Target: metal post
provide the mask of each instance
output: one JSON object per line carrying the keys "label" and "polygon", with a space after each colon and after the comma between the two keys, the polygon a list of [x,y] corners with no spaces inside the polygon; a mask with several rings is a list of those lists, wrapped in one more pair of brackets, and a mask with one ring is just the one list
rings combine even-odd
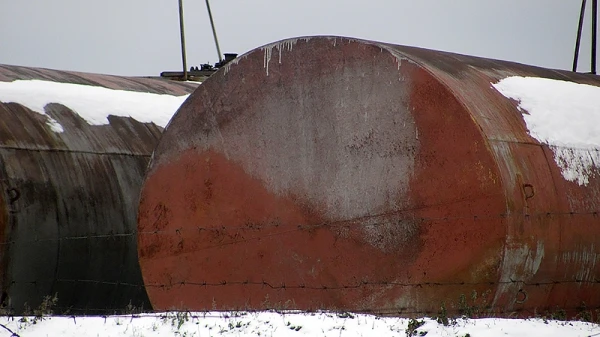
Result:
{"label": "metal post", "polygon": [[179,0],[179,17],[180,25],[181,47],[182,51],[183,73],[183,81],[187,81],[188,77],[187,66],[186,58],[185,43],[184,28],[183,9],[183,5],[182,0]]}
{"label": "metal post", "polygon": [[212,15],[210,8],[209,2],[210,1],[206,0],[206,4],[212,29],[213,35],[215,42],[218,55],[218,61],[220,62],[222,59],[221,53],[218,41],[215,27]]}
{"label": "metal post", "polygon": [[577,72],[577,66],[579,55],[580,46],[581,40],[582,30],[584,18],[586,5],[586,0],[582,0],[582,2],[578,26],[576,43],[575,48],[573,64],[573,72]]}
{"label": "metal post", "polygon": [[598,1],[594,0],[592,2],[592,35],[591,58],[591,73],[596,74],[597,51],[597,35],[598,27],[597,29]]}

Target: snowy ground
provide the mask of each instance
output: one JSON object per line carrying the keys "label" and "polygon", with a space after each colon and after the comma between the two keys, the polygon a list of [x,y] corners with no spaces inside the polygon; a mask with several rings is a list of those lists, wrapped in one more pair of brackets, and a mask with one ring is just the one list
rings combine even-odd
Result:
{"label": "snowy ground", "polygon": [[[15,317],[11,318],[7,317],[0,318],[0,336],[11,336],[10,330],[19,336],[57,336],[76,337],[126,336],[139,337],[168,336],[284,336],[288,337],[301,336],[375,336],[379,337],[394,336],[407,336],[409,319],[356,314],[316,313],[289,312],[285,313],[265,312],[246,313],[242,312],[228,313],[217,312],[197,313],[177,313],[173,312],[132,316],[82,317],[47,317],[40,319]],[[439,324],[432,318],[418,319],[425,323],[416,329],[413,336],[508,337],[537,336],[555,337],[600,336],[600,325],[581,322],[547,321],[540,319],[502,319],[494,318],[457,320],[453,325],[446,326]]]}

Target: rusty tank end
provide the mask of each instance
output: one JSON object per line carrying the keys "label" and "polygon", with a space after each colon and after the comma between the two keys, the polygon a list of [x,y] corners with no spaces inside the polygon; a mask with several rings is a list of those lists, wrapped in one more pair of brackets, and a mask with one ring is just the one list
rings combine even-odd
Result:
{"label": "rusty tank end", "polygon": [[[67,126],[63,132],[55,132],[46,124],[49,118],[18,103],[5,102],[0,91],[0,226],[1,244],[0,265],[2,304],[4,310],[17,314],[38,308],[46,296],[57,296],[58,301],[53,309],[56,314],[69,313],[87,314],[110,313],[126,309],[129,304],[137,308],[150,307],[142,282],[137,255],[136,218],[140,188],[151,153],[158,141],[163,128],[151,123],[142,123],[128,117],[109,116],[110,123],[106,125],[90,125],[67,106],[51,103],[45,106],[45,113]],[[0,65],[0,82],[10,82],[17,80],[42,80],[66,83],[83,84],[106,88],[176,95],[184,95],[193,91],[196,85],[149,78],[131,78]]]}
{"label": "rusty tank end", "polygon": [[138,220],[138,248],[141,270],[153,309],[220,310],[285,308],[350,310],[404,315],[437,313],[443,305],[449,313],[473,312],[530,314],[561,309],[574,313],[582,306],[600,307],[600,270],[594,267],[600,250],[600,198],[600,175],[595,174],[585,187],[563,179],[548,146],[530,137],[518,105],[494,89],[491,84],[511,75],[546,77],[600,86],[597,77],[435,51],[339,37],[310,37],[282,41],[248,52],[213,75],[183,104],[165,131],[153,155],[141,192]]}

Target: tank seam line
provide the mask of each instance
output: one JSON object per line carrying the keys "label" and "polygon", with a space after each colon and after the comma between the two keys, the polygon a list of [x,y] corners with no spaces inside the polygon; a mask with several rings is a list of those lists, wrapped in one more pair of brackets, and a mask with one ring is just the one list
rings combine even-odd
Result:
{"label": "tank seam line", "polygon": [[524,145],[541,146],[541,147],[546,146],[552,148],[552,147],[559,148],[578,149],[583,150],[596,151],[600,151],[600,149],[596,148],[590,148],[573,146],[563,145],[556,145],[552,144],[540,143],[521,141],[501,140],[503,139],[488,138],[489,141],[498,142],[500,142],[512,144],[520,144]]}
{"label": "tank seam line", "polygon": [[137,156],[150,157],[152,154],[135,153],[115,152],[109,152],[87,151],[76,150],[62,149],[44,149],[36,148],[20,147],[4,146],[0,146],[0,150],[18,150],[40,152],[56,152],[77,153],[86,154],[109,155],[132,156]]}

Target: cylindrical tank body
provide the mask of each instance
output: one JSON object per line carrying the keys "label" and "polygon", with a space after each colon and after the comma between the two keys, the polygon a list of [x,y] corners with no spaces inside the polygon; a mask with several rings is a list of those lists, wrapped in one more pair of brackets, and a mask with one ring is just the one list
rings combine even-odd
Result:
{"label": "cylindrical tank body", "polygon": [[[142,273],[153,309],[221,310],[278,308],[347,310],[397,314],[448,312],[522,313],[564,310],[571,312],[600,305],[600,270],[596,266],[600,245],[600,179],[597,163],[588,168],[585,184],[566,179],[552,152],[558,150],[529,135],[522,107],[493,86],[509,76],[541,77],[600,86],[599,77],[449,53],[338,37],[310,37],[282,41],[250,51],[214,74],[180,108],[165,131],[153,155],[141,193],[138,221],[138,248]],[[594,155],[598,150],[583,150],[584,155]]]}
{"label": "cylindrical tank body", "polygon": [[[0,230],[2,246],[0,261],[2,304],[5,311],[17,314],[30,312],[42,306],[57,313],[109,313],[150,307],[142,282],[136,248],[136,219],[139,194],[144,173],[151,154],[161,134],[162,127],[150,122],[143,123],[131,117],[108,116],[116,112],[107,106],[113,93],[134,96],[142,92],[183,96],[193,91],[197,85],[149,78],[131,78],[1,65],[0,70]],[[93,116],[105,115],[109,118],[105,123],[89,124],[79,110],[90,110]],[[42,302],[47,296],[58,298],[52,309]],[[60,97],[82,105],[78,107],[61,104]],[[167,121],[178,107],[163,112]],[[33,102],[43,110],[35,111],[27,107]],[[121,103],[136,104],[122,99]]]}

